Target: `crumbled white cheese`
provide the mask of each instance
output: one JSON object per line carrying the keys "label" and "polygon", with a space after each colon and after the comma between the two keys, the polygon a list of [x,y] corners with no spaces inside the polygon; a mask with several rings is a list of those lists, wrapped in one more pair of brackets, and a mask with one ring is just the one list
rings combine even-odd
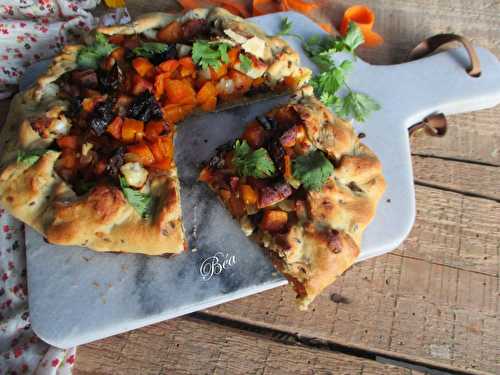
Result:
{"label": "crumbled white cheese", "polygon": [[183,57],[188,55],[191,53],[192,47],[188,45],[179,43],[177,45],[176,43],[176,48],[178,56],[179,57]]}
{"label": "crumbled white cheese", "polygon": [[237,43],[240,44],[244,44],[248,39],[245,37],[237,33],[230,29],[225,29],[224,32],[226,35]]}
{"label": "crumbled white cheese", "polygon": [[70,122],[68,120],[65,116],[61,116],[61,118],[56,119],[52,120],[48,128],[51,134],[52,133],[58,135],[66,135],[69,133],[71,126]]}
{"label": "crumbled white cheese", "polygon": [[82,149],[82,154],[83,156],[87,156],[90,151],[93,147],[93,144],[86,142],[88,143],[83,144]]}
{"label": "crumbled white cheese", "polygon": [[243,50],[257,57],[258,58],[263,59],[265,58],[265,54],[266,42],[258,37],[255,36],[250,39],[249,39],[244,43],[242,45]]}
{"label": "crumbled white cheese", "polygon": [[241,67],[241,64],[242,63],[238,62],[234,64],[233,68],[238,71],[245,74],[251,78],[254,79],[261,77],[266,71],[267,70],[267,66],[263,64],[258,66],[256,66],[252,65],[250,69],[248,71],[244,71]]}
{"label": "crumbled white cheese", "polygon": [[145,184],[148,176],[148,172],[140,163],[136,162],[130,162],[123,165],[120,170],[126,181],[128,185],[133,187],[140,188]]}

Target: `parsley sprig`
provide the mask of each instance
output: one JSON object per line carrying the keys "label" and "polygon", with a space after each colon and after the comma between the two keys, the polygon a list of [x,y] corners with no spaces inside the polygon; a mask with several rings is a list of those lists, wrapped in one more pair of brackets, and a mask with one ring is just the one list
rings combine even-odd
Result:
{"label": "parsley sprig", "polygon": [[17,162],[19,162],[25,164],[25,165],[30,166],[36,163],[39,159],[46,151],[47,150],[42,149],[35,149],[33,150],[21,150],[17,152]]}
{"label": "parsley sprig", "polygon": [[303,187],[307,190],[319,190],[326,182],[333,172],[334,168],[332,164],[325,156],[322,151],[316,150],[302,156],[299,156],[293,160],[292,168],[293,170],[293,176],[302,183]]}
{"label": "parsley sprig", "polygon": [[211,67],[217,69],[221,66],[221,62],[228,63],[229,61],[229,57],[227,52],[230,46],[226,43],[209,43],[206,41],[197,41],[193,44],[192,53],[192,57],[194,62],[200,66],[205,70]]}
{"label": "parsley sprig", "polygon": [[99,61],[103,58],[109,55],[116,47],[108,41],[105,35],[101,33],[96,33],[95,41],[90,45],[83,48],[79,50],[77,57],[77,63],[80,67],[93,69],[97,69]]}
{"label": "parsley sprig", "polygon": [[[365,41],[362,33],[358,26],[353,22],[350,23],[345,37],[321,36],[317,35],[309,38],[304,42],[302,38],[291,32],[292,26],[290,21],[285,18],[282,21],[279,35],[289,35],[298,37],[303,41],[302,46],[307,54],[320,70],[319,74],[312,78],[311,83],[314,89],[316,95],[326,106],[332,106],[338,115],[345,118],[352,117],[357,121],[364,122],[371,113],[380,109],[380,105],[373,99],[366,94],[355,92],[348,86],[346,82],[347,76],[352,68],[352,60],[344,60],[341,64],[336,64],[331,57],[332,53],[345,52],[352,53],[355,59],[354,52]],[[344,88],[347,88],[347,94],[343,97],[339,96],[339,91]]]}
{"label": "parsley sprig", "polygon": [[252,150],[246,140],[237,140],[233,146],[234,152],[233,162],[240,176],[251,176],[257,178],[262,178],[271,177],[275,174],[276,170],[275,166],[266,149],[260,148],[256,150]]}
{"label": "parsley sprig", "polygon": [[167,44],[154,42],[147,42],[140,44],[142,45],[133,49],[133,53],[137,56],[142,56],[148,58],[150,58],[157,54],[165,52],[168,48],[169,47]]}
{"label": "parsley sprig", "polygon": [[153,206],[154,201],[152,195],[143,193],[130,187],[124,178],[120,176],[120,186],[128,202],[133,206],[140,216],[144,218],[148,218],[152,216],[154,205]]}

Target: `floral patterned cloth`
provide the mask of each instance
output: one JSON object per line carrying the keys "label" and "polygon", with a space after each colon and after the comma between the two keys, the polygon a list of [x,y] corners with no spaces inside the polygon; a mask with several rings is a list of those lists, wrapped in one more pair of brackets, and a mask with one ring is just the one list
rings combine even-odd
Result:
{"label": "floral patterned cloth", "polygon": [[30,65],[42,59],[53,56],[65,43],[78,40],[81,34],[88,32],[94,27],[95,20],[89,10],[95,7],[100,0],[0,0],[0,98],[9,97],[16,89],[19,78]]}
{"label": "floral patterned cloth", "polygon": [[[37,337],[31,328],[27,297],[26,258],[24,240],[24,226],[0,208],[0,375],[33,374],[39,375],[58,374],[71,374],[76,352],[75,348],[64,350],[50,346]],[[100,0],[0,0],[0,98],[6,98],[16,91],[19,79],[28,67],[35,62],[53,56],[65,43],[77,40],[81,34],[90,31],[97,21],[88,11],[96,6]],[[101,19],[103,24],[124,23],[130,20],[126,9],[118,9]]]}

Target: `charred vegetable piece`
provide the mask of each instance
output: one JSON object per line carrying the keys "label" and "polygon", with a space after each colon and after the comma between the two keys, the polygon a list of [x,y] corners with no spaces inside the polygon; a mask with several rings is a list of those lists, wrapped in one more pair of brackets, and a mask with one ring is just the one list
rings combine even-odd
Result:
{"label": "charred vegetable piece", "polygon": [[108,124],[115,118],[115,114],[113,111],[113,102],[109,99],[105,101],[96,104],[91,114],[89,122],[88,121],[89,126],[95,135],[100,136],[105,132]]}
{"label": "charred vegetable piece", "polygon": [[160,105],[149,91],[145,91],[134,99],[128,109],[127,114],[128,117],[145,122],[148,122],[153,119],[163,119],[163,114]]}
{"label": "charred vegetable piece", "polygon": [[76,70],[71,73],[71,81],[76,84],[82,87],[94,89],[97,88],[98,83],[98,79],[97,75],[95,71],[91,69],[87,69],[85,70]]}
{"label": "charred vegetable piece", "polygon": [[286,199],[291,195],[293,191],[290,185],[285,183],[281,182],[275,184],[272,186],[267,186],[261,189],[259,193],[258,208],[262,208],[270,206],[278,203]]}
{"label": "charred vegetable piece", "polygon": [[123,73],[121,69],[118,65],[119,64],[115,64],[110,71],[99,70],[97,74],[98,76],[100,89],[104,92],[111,92],[115,91],[119,89],[123,81]]}
{"label": "charred vegetable piece", "polygon": [[165,61],[173,59],[177,59],[178,56],[177,51],[174,44],[170,45],[168,45],[166,49],[161,52],[155,53],[149,57],[149,59],[154,65],[158,65]]}
{"label": "charred vegetable piece", "polygon": [[107,165],[107,169],[106,169],[108,174],[113,177],[118,177],[119,173],[121,167],[124,163],[125,147],[120,147],[115,151],[113,155],[109,160]]}
{"label": "charred vegetable piece", "polygon": [[69,106],[65,113],[66,116],[72,118],[77,118],[80,113],[82,109],[82,107],[81,98],[77,97],[70,96],[68,99],[69,101]]}
{"label": "charred vegetable piece", "polygon": [[260,122],[263,127],[267,130],[273,130],[277,129],[278,125],[275,119],[273,118],[262,115],[261,116],[257,116],[257,121]]}
{"label": "charred vegetable piece", "polygon": [[287,212],[279,210],[268,210],[270,211],[265,211],[262,220],[260,224],[261,229],[266,231],[273,232],[277,232],[281,231],[286,228],[288,220],[288,216]]}

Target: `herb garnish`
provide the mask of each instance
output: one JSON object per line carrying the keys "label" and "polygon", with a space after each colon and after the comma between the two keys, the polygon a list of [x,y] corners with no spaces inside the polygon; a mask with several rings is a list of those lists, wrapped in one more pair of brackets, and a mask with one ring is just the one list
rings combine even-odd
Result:
{"label": "herb garnish", "polygon": [[140,44],[142,45],[133,49],[133,53],[137,56],[141,56],[143,57],[150,58],[157,54],[165,52],[169,47],[167,44],[154,42],[147,42]]}
{"label": "herb garnish", "polygon": [[[311,81],[316,96],[327,106],[333,106],[337,114],[342,117],[353,117],[357,121],[364,122],[371,112],[379,110],[380,106],[377,102],[365,94],[355,92],[346,84],[346,77],[352,66],[352,60],[345,60],[338,66],[330,57],[332,53],[343,52],[349,52],[353,54],[356,48],[363,44],[364,38],[360,28],[353,22],[350,23],[345,37],[322,36],[314,36],[309,38],[304,42],[303,38],[295,34],[291,33],[292,24],[286,17],[281,23],[279,35],[289,35],[297,37],[302,40],[302,44],[303,48],[311,59],[320,69],[320,74],[316,75]],[[343,97],[338,96],[338,91],[344,87],[347,89],[348,93]]]}
{"label": "herb garnish", "polygon": [[324,184],[333,172],[334,168],[331,162],[324,156],[323,152],[319,150],[315,150],[306,155],[299,156],[293,160],[292,168],[293,170],[293,176],[302,183],[303,187],[307,190],[319,190]]}
{"label": "herb garnish", "polygon": [[226,43],[215,43],[211,44],[206,41],[197,41],[193,44],[192,53],[192,57],[194,62],[206,70],[210,67],[217,69],[221,66],[221,61],[225,63],[229,63],[229,57],[227,53],[230,46]]}
{"label": "herb garnish", "polygon": [[244,54],[240,54],[239,56],[240,66],[242,70],[246,73],[247,72],[251,69],[252,65],[252,60],[245,55]]}
{"label": "herb garnish", "polygon": [[147,218],[151,217],[153,210],[153,197],[148,194],[142,193],[130,187],[124,178],[120,176],[120,185],[123,192],[127,200],[135,209],[139,214],[142,218]]}
{"label": "herb garnish", "polygon": [[89,46],[87,46],[79,50],[77,57],[77,65],[84,68],[97,69],[99,61],[103,58],[109,55],[116,47],[108,41],[105,35],[101,33],[96,33],[95,41]]}
{"label": "herb garnish", "polygon": [[36,163],[39,159],[46,151],[47,150],[41,149],[35,149],[33,150],[21,150],[17,152],[17,162],[25,163],[28,167]]}
{"label": "herb garnish", "polygon": [[266,149],[260,148],[256,150],[252,150],[246,140],[237,140],[233,146],[234,154],[233,162],[237,169],[240,176],[251,176],[257,178],[262,178],[271,177],[275,174],[276,168]]}

